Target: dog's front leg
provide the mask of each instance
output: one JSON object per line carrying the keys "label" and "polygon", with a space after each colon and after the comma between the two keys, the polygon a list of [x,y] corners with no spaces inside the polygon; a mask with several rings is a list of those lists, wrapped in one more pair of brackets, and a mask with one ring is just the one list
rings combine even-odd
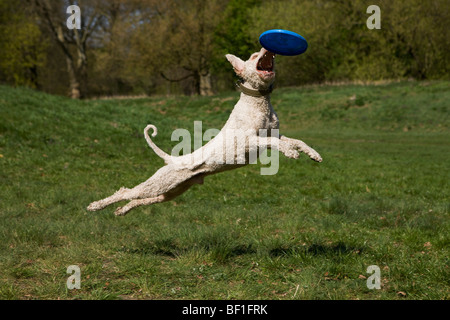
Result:
{"label": "dog's front leg", "polygon": [[319,153],[305,143],[303,141],[286,137],[281,135],[280,137],[280,141],[292,146],[294,148],[306,154],[313,160],[318,162],[322,162],[322,159]]}
{"label": "dog's front leg", "polygon": [[260,148],[268,148],[278,150],[278,151],[283,153],[286,157],[296,159],[299,157],[299,152],[290,144],[285,141],[283,141],[276,137],[265,137],[257,136],[256,138],[255,136],[251,142],[252,146],[257,146]]}

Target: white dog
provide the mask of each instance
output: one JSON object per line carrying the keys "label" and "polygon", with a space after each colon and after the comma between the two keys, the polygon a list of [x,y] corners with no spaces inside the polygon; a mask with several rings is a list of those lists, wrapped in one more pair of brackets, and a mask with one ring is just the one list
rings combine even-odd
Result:
{"label": "white dog", "polygon": [[[299,158],[299,151],[305,153],[314,161],[321,162],[322,159],[318,153],[300,140],[292,139],[278,134],[279,122],[270,102],[270,95],[275,77],[274,66],[274,54],[263,48],[258,52],[252,54],[248,60],[244,61],[233,55],[227,54],[226,57],[232,65],[236,73],[243,81],[239,86],[242,92],[239,100],[235,106],[222,130],[210,141],[204,146],[190,154],[177,157],[169,155],[157,147],[150,138],[148,134],[149,128],[153,130],[152,136],[156,135],[156,127],[150,124],[145,128],[144,133],[147,142],[158,155],[165,161],[166,165],[158,170],[154,175],[144,182],[131,189],[122,188],[111,196],[90,204],[87,209],[91,211],[100,210],[111,204],[124,200],[132,200],[115,211],[115,215],[124,215],[135,207],[168,201],[183,193],[195,184],[203,184],[205,176],[237,168],[247,164],[251,161],[249,156],[258,148],[271,148],[279,151],[289,158]],[[269,133],[264,136],[259,134],[263,128]],[[234,135],[225,134],[234,131],[240,134]],[[237,148],[238,145],[244,145],[244,148]],[[228,158],[231,153],[233,162]]]}

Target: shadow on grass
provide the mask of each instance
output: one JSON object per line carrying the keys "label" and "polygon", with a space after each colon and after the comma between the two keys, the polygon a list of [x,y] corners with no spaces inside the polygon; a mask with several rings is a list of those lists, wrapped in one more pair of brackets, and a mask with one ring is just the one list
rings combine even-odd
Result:
{"label": "shadow on grass", "polygon": [[334,244],[318,244],[314,243],[309,245],[289,245],[287,246],[281,245],[273,247],[257,247],[251,244],[238,244],[214,243],[201,246],[181,246],[170,239],[155,241],[154,243],[133,248],[125,247],[121,248],[121,251],[134,254],[145,255],[157,255],[175,258],[197,249],[203,250],[209,254],[214,261],[221,262],[225,262],[232,258],[239,256],[257,254],[264,256],[265,255],[272,257],[282,257],[312,255],[341,256],[351,254],[356,254],[360,255],[366,248],[351,246],[341,242]]}
{"label": "shadow on grass", "polygon": [[174,258],[182,255],[194,250],[202,249],[211,254],[220,260],[225,260],[232,257],[243,255],[256,253],[258,251],[251,245],[241,244],[235,245],[231,245],[220,243],[213,243],[208,245],[198,246],[200,245],[188,246],[180,245],[169,239],[165,240],[160,240],[153,243],[149,243],[146,245],[142,245],[133,248],[127,247],[122,247],[120,251],[128,253],[144,255],[149,255],[147,254],[164,256]]}
{"label": "shadow on grass", "polygon": [[318,255],[337,256],[356,253],[357,254],[361,254],[365,248],[361,247],[350,246],[340,242],[336,244],[331,245],[315,244],[315,243],[308,246],[292,246],[284,247],[282,246],[270,249],[268,254],[272,257],[288,256],[297,255]]}

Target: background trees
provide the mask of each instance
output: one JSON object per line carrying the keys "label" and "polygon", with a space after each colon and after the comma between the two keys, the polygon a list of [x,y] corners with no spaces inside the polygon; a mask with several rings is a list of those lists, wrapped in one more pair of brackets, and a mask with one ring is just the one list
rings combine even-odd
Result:
{"label": "background trees", "polygon": [[45,64],[46,58],[45,50],[48,43],[42,33],[35,21],[36,17],[28,7],[23,10],[17,10],[17,6],[13,0],[0,0],[0,81],[16,85],[23,85],[35,88],[40,88],[37,69]]}
{"label": "background trees", "polygon": [[[164,79],[174,82],[190,79],[192,84],[191,91],[203,95],[212,95],[211,64],[214,59],[214,32],[220,20],[220,16],[226,6],[226,2],[219,0],[204,1],[200,0],[187,0],[185,1],[166,1],[163,9],[158,11],[152,22],[142,26],[144,38],[148,41],[150,46],[149,50],[156,54],[155,60],[159,66],[159,73]],[[151,35],[150,39],[144,35]]]}
{"label": "background trees", "polygon": [[[277,57],[278,86],[330,81],[397,79],[401,78],[432,79],[449,77],[450,36],[447,24],[450,19],[447,0],[422,1],[418,0],[398,1],[378,0],[377,4],[381,9],[381,30],[369,30],[366,26],[368,1],[362,0],[239,0],[169,0],[165,1],[147,0],[110,0],[72,1],[26,0],[22,1],[0,0],[0,82],[15,85],[26,85],[57,94],[66,94],[74,98],[97,95],[132,94],[175,94],[179,93],[208,95],[223,90],[232,88],[234,76],[223,54],[233,53],[245,58],[259,48],[258,37],[265,29],[284,28],[301,33],[310,42],[306,54],[294,57]],[[65,25],[68,15],[65,10],[72,3],[81,8],[82,26],[81,30],[69,30]]]}

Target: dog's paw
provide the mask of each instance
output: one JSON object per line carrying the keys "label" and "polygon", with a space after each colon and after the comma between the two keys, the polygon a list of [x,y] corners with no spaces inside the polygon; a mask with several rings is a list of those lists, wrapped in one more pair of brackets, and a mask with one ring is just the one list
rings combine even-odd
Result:
{"label": "dog's paw", "polygon": [[300,154],[299,153],[297,150],[293,149],[288,149],[285,153],[284,151],[285,156],[289,158],[296,159],[298,159]]}
{"label": "dog's paw", "polygon": [[117,216],[122,216],[124,215],[123,210],[122,212],[123,207],[119,207],[115,210],[114,214]]}
{"label": "dog's paw", "polygon": [[88,211],[97,211],[102,209],[102,208],[99,201],[95,201],[97,202],[92,202],[87,208]]}
{"label": "dog's paw", "polygon": [[322,162],[322,158],[319,153],[318,153],[313,149],[311,148],[305,152],[311,159],[317,162]]}
{"label": "dog's paw", "polygon": [[317,154],[316,156],[310,156],[311,159],[317,162],[322,162],[323,159],[320,157],[321,156]]}
{"label": "dog's paw", "polygon": [[128,212],[125,207],[119,207],[115,210],[114,214],[117,216],[125,216]]}

